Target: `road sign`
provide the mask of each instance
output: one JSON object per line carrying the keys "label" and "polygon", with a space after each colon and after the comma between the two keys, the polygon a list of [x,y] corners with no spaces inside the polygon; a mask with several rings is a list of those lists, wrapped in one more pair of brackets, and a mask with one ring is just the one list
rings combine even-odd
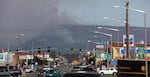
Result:
{"label": "road sign", "polygon": [[111,62],[112,65],[115,66],[117,65],[117,60],[116,59],[112,59]]}
{"label": "road sign", "polygon": [[107,52],[104,54],[105,61],[106,60],[110,61],[111,59],[111,54]]}
{"label": "road sign", "polygon": [[[125,54],[126,52],[126,47],[122,48],[120,48],[120,53]],[[130,47],[129,51],[132,52],[136,52],[134,47]]]}
{"label": "road sign", "polygon": [[138,49],[140,50],[144,50],[144,46],[139,46]]}

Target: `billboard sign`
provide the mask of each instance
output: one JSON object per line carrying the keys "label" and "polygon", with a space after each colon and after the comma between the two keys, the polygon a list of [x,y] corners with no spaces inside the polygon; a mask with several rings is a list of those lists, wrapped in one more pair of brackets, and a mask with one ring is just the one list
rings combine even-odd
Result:
{"label": "billboard sign", "polygon": [[[134,35],[129,35],[129,46],[130,48],[134,47]],[[126,35],[123,35],[123,45],[126,49],[127,43]]]}

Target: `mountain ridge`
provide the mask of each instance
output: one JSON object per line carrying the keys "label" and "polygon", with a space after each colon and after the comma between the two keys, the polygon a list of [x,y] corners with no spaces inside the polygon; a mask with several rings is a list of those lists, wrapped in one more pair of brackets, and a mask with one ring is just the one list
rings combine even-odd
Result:
{"label": "mountain ridge", "polygon": [[[41,34],[33,39],[27,42],[30,42],[36,40],[45,39],[45,42],[41,41],[36,42],[35,46],[33,47],[38,48],[44,48],[48,47],[57,48],[63,49],[61,48],[72,48],[81,49],[79,48],[86,49],[91,49],[95,47],[95,44],[87,42],[89,41],[87,40],[92,40],[98,42],[104,43],[104,41],[110,41],[110,37],[100,34],[95,34],[94,31],[98,31],[110,34],[112,34],[112,41],[115,42],[122,42],[122,36],[126,34],[125,29],[126,31],[125,27],[116,26],[100,25],[62,25],[59,26],[60,29],[58,31],[52,30],[46,31],[46,32]],[[144,28],[142,27],[132,27],[131,25],[129,29],[130,33],[130,34],[134,34],[135,42],[138,43],[142,40],[144,41]],[[119,41],[118,38],[118,33],[114,31],[103,29],[97,29],[97,27],[101,27],[112,28],[119,29]],[[150,28],[147,28],[147,34],[150,31]],[[96,35],[100,37],[95,38],[92,36]],[[150,38],[150,36],[148,35],[147,35],[147,39]],[[150,40],[147,41],[149,44]],[[27,43],[26,41],[25,45]]]}

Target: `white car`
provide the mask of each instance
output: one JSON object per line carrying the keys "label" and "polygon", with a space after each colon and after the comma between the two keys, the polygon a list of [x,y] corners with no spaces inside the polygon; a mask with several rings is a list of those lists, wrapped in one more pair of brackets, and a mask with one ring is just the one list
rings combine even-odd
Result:
{"label": "white car", "polygon": [[43,70],[48,71],[48,70],[52,70],[54,68],[48,67],[43,67]]}
{"label": "white car", "polygon": [[100,73],[102,77],[103,76],[106,74],[111,74],[115,76],[117,75],[117,71],[116,68],[112,67],[108,68],[106,68],[99,71],[99,75]]}
{"label": "white car", "polygon": [[25,68],[25,72],[28,73],[34,72],[33,71],[33,69],[31,68]]}

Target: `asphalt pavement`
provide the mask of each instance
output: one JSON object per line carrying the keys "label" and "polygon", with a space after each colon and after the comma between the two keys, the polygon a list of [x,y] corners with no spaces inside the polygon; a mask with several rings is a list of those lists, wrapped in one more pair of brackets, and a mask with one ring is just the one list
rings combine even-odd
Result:
{"label": "asphalt pavement", "polygon": [[30,73],[23,73],[21,77],[38,77],[37,74],[37,72],[34,72]]}
{"label": "asphalt pavement", "polygon": [[[23,73],[21,77],[38,77],[36,72],[32,73]],[[102,76],[105,77],[115,77],[117,76],[107,75]]]}
{"label": "asphalt pavement", "polygon": [[[61,71],[63,77],[63,73],[66,73],[70,71],[71,66],[61,66],[57,67],[57,70]],[[21,77],[38,77],[37,74],[37,72],[34,72],[30,73],[23,73]],[[115,77],[117,76],[107,75],[102,76],[105,77]]]}

